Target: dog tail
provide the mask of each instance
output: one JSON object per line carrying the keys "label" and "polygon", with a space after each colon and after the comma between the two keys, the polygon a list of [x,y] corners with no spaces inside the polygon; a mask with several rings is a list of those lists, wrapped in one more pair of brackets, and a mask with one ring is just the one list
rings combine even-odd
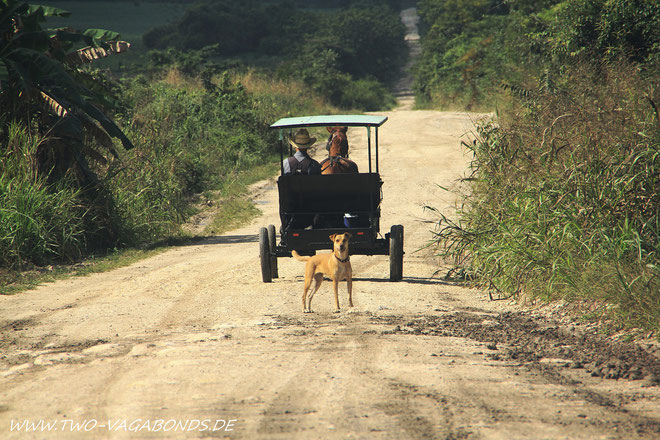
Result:
{"label": "dog tail", "polygon": [[293,256],[296,260],[301,261],[308,261],[310,257],[305,257],[301,256],[296,252],[298,251],[293,250],[292,253]]}

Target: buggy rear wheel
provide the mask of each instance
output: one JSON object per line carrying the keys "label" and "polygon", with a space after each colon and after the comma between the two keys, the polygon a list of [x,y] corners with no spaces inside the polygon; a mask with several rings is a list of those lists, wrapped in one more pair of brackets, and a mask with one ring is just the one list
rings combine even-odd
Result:
{"label": "buggy rear wheel", "polygon": [[270,247],[268,233],[267,229],[265,227],[261,227],[259,233],[259,240],[260,258],[262,278],[263,282],[267,283],[272,282],[271,262]]}
{"label": "buggy rear wheel", "polygon": [[390,238],[390,250],[389,254],[390,264],[390,281],[400,281],[403,277],[403,257],[404,253],[403,249],[404,229],[402,225],[394,225],[391,227]]}
{"label": "buggy rear wheel", "polygon": [[269,248],[271,256],[270,262],[271,274],[272,278],[278,278],[278,271],[277,256],[275,256],[276,240],[276,227],[272,224],[268,226],[268,234]]}

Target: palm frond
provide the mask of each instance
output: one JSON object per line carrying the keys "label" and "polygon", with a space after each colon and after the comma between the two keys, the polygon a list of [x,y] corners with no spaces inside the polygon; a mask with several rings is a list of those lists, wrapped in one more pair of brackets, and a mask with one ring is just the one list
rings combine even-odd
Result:
{"label": "palm frond", "polygon": [[70,66],[85,64],[101,58],[104,58],[110,55],[125,52],[130,48],[130,43],[123,41],[113,41],[105,44],[101,47],[88,46],[67,54],[65,58],[66,63]]}
{"label": "palm frond", "polygon": [[42,100],[44,101],[44,105],[49,112],[58,116],[59,117],[64,117],[68,115],[68,111],[57,101],[42,91],[39,91]]}

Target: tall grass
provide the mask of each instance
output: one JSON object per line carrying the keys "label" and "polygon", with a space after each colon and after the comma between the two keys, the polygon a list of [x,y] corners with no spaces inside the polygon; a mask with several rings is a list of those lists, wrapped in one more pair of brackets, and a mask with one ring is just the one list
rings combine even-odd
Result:
{"label": "tall grass", "polygon": [[48,185],[46,176],[37,174],[40,140],[24,126],[14,123],[8,125],[7,138],[0,145],[0,268],[19,269],[27,263],[41,265],[77,259],[91,251],[151,244],[181,234],[181,226],[192,213],[195,194],[213,190],[222,198],[220,218],[208,233],[223,232],[232,222],[231,216],[245,218],[255,215],[256,210],[246,202],[246,186],[278,168],[266,165],[279,163],[276,134],[268,129],[269,124],[283,116],[304,113],[334,113],[338,111],[296,81],[288,83],[253,74],[236,75],[226,72],[210,78],[185,75],[175,69],[170,69],[155,77],[140,77],[122,80],[120,98],[125,108],[114,118],[137,148],[120,152],[117,159],[108,156],[107,164],[92,164],[99,179],[94,188],[76,189],[75,179]]}
{"label": "tall grass", "polygon": [[594,68],[577,67],[570,70],[559,85],[524,94],[524,105],[502,115],[498,124],[491,123],[478,127],[476,143],[467,146],[473,151],[472,176],[467,182],[469,195],[453,220],[442,215],[434,240],[445,246],[443,252],[481,284],[500,294],[524,294],[547,299],[564,299],[594,306],[598,316],[607,316],[612,324],[660,330],[660,122],[654,106],[658,101],[658,90],[633,67],[622,65],[605,65]]}
{"label": "tall grass", "polygon": [[19,268],[28,261],[42,264],[54,258],[71,259],[78,257],[84,248],[84,221],[88,214],[82,205],[79,198],[80,193],[64,182],[54,185],[47,185],[46,178],[37,174],[36,152],[41,139],[29,133],[21,124],[9,123],[7,130],[6,143],[0,147],[0,265],[11,268]]}
{"label": "tall grass", "polygon": [[254,69],[248,69],[246,73],[236,75],[238,80],[253,97],[265,114],[269,121],[273,122],[280,117],[310,114],[332,114],[338,112],[337,108],[329,104],[327,100],[314,92],[300,80],[294,78],[285,80]]}
{"label": "tall grass", "polygon": [[[279,81],[251,71],[242,74],[222,73],[209,78],[185,75],[176,69],[168,69],[156,78],[139,78],[123,81],[123,98],[129,108],[119,120],[138,148],[122,153],[121,162],[107,172],[117,177],[107,180],[109,191],[113,194],[117,217],[120,221],[120,245],[150,242],[168,235],[177,234],[181,223],[192,213],[191,206],[192,195],[209,190],[220,190],[220,198],[229,192],[243,194],[248,185],[263,175],[255,172],[265,164],[279,163],[276,134],[267,127],[282,116],[305,113],[333,113],[338,111],[297,81]],[[244,211],[254,213],[249,206],[242,204]],[[218,225],[213,231],[224,230]]]}

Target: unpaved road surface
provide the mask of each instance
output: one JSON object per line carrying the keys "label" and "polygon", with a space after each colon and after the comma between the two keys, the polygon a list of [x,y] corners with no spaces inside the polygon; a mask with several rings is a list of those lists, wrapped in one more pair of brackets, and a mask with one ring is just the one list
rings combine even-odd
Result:
{"label": "unpaved road surface", "polygon": [[[160,255],[111,272],[56,282],[18,295],[0,297],[0,438],[82,438],[388,439],[660,439],[659,351],[652,345],[627,344],[606,339],[584,325],[554,322],[543,310],[527,311],[505,301],[489,301],[488,294],[446,281],[436,274],[440,262],[422,248],[429,239],[433,218],[422,209],[426,202],[449,213],[454,199],[437,185],[450,187],[465,172],[469,158],[463,155],[459,139],[469,131],[478,115],[404,110],[388,112],[389,121],[380,130],[383,190],[381,231],[397,223],[405,226],[404,281],[389,283],[387,256],[353,256],[355,307],[348,309],[344,283],[340,288],[342,313],[334,314],[330,283],[325,283],[314,299],[315,314],[301,313],[303,263],[290,259],[279,259],[279,278],[269,285],[260,281],[257,228],[279,221],[274,179],[254,185],[254,199],[264,215],[245,228],[187,246],[176,247]],[[351,129],[348,134],[354,160],[366,169],[365,130]]]}
{"label": "unpaved road surface", "polygon": [[[247,227],[193,245],[177,247],[150,259],[111,272],[57,282],[17,295],[0,297],[0,438],[133,438],[418,439],[531,439],[658,438],[660,434],[660,394],[652,373],[658,373],[657,351],[615,343],[590,333],[586,327],[559,325],[540,313],[530,314],[502,301],[489,301],[487,294],[433,277],[439,262],[421,249],[430,237],[431,220],[421,207],[427,202],[448,211],[452,197],[436,185],[450,186],[464,172],[468,158],[464,156],[458,139],[469,130],[476,115],[422,111],[392,111],[380,134],[384,201],[381,229],[397,223],[406,226],[403,282],[389,283],[387,256],[353,256],[355,308],[348,309],[344,283],[341,287],[342,312],[334,315],[330,283],[325,283],[314,299],[315,314],[301,313],[303,263],[290,259],[279,259],[280,278],[269,284],[261,283],[256,232],[260,226],[278,222],[275,181],[262,182],[254,187],[255,201],[265,214]],[[349,129],[354,160],[365,165],[365,131]],[[172,424],[159,430],[158,420],[206,424],[186,433]],[[56,422],[55,429],[25,433],[25,423]],[[218,420],[232,420],[232,431],[212,430]],[[18,422],[23,430],[10,429]]]}

